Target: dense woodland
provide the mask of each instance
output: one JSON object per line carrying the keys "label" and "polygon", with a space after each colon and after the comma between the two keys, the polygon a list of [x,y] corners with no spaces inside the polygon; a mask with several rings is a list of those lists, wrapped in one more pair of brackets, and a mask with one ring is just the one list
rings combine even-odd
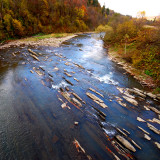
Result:
{"label": "dense woodland", "polygon": [[85,31],[92,30],[100,24],[104,23],[106,16],[105,16],[107,11],[103,6],[102,9],[98,1],[99,0],[1,0],[0,3],[0,40],[5,39],[16,37],[17,38],[24,36],[28,36],[40,33],[66,32],[72,32]]}

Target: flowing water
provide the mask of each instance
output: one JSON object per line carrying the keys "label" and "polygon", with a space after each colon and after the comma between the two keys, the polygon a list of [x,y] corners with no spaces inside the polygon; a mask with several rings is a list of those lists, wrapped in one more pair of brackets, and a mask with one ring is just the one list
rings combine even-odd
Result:
{"label": "flowing water", "polygon": [[[0,51],[0,159],[5,160],[81,160],[89,159],[100,160],[107,160],[119,158],[124,159],[158,160],[160,156],[159,151],[154,142],[160,142],[160,136],[148,128],[146,122],[137,121],[137,117],[140,117],[146,121],[149,119],[158,118],[157,114],[150,110],[146,110],[143,106],[159,107],[159,103],[147,97],[143,99],[136,97],[136,101],[138,102],[138,106],[133,105],[123,98],[124,94],[120,92],[117,88],[124,90],[127,88],[137,88],[143,90],[147,90],[129,74],[125,74],[126,72],[121,66],[111,61],[107,54],[107,50],[103,48],[103,40],[97,39],[97,35],[91,34],[82,34],[65,42],[58,48],[40,46],[42,47],[24,46],[18,47],[12,46],[11,48]],[[123,155],[116,147],[120,148],[118,144],[115,136],[118,135],[124,136],[115,128],[126,129],[130,134],[124,131],[127,135],[126,139],[132,138],[142,149],[141,150],[134,146],[136,150],[135,153],[124,148]],[[71,92],[76,93],[85,103],[80,102],[81,106],[66,99],[63,95],[66,86],[69,88],[68,94],[72,97]],[[108,108],[103,108],[98,104],[87,96],[86,92],[92,93],[104,101]],[[38,57],[40,61],[37,61],[30,56],[28,48],[37,53],[42,53]],[[148,132],[151,139],[150,141],[144,138],[144,132],[137,127],[139,126]],[[160,130],[160,126],[158,123],[148,122],[151,124]],[[88,89],[92,88],[103,95],[103,97]],[[106,114],[106,118],[100,114],[99,110]],[[125,107],[117,103],[122,101]],[[66,72],[73,76],[68,78]],[[67,83],[66,79],[70,81],[73,85]]]}

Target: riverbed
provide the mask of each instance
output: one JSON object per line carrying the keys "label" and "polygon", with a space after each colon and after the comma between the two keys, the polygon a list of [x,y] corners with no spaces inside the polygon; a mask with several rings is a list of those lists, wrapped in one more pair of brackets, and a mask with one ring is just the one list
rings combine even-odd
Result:
{"label": "riverbed", "polygon": [[[159,151],[157,143],[160,144],[160,124],[158,123],[160,120],[160,104],[156,98],[152,98],[147,95],[148,89],[143,87],[138,81],[124,70],[122,66],[110,60],[108,56],[107,51],[103,46],[103,41],[99,39],[97,34],[91,34],[81,34],[73,38],[62,43],[59,47],[47,46],[20,45],[19,47],[13,45],[9,48],[4,49],[0,51],[0,148],[0,153],[1,159],[52,160],[82,160],[89,159],[97,160],[124,159],[159,160]],[[124,138],[136,151],[127,148],[116,136]],[[149,123],[157,129],[157,133],[149,127]],[[145,96],[136,95],[132,90],[140,92]]]}

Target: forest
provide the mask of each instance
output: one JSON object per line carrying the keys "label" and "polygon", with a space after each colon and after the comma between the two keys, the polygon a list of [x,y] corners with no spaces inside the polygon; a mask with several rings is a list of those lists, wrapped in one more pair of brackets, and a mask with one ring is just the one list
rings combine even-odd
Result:
{"label": "forest", "polygon": [[107,11],[103,6],[102,9],[98,1],[99,0],[1,0],[0,5],[0,40],[11,38],[18,38],[26,36],[30,36],[39,33],[44,33],[75,32],[92,30],[100,24],[103,24],[106,18],[106,13]]}

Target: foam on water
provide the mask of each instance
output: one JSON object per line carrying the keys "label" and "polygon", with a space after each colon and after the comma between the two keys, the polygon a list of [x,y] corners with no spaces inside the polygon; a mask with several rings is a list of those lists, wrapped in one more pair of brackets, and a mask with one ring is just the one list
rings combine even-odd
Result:
{"label": "foam on water", "polygon": [[110,73],[103,76],[98,76],[100,75],[93,74],[93,77],[97,79],[101,82],[103,82],[107,84],[119,85],[117,84],[120,84],[112,79],[112,74],[110,71]]}
{"label": "foam on water", "polygon": [[52,88],[55,89],[59,89],[61,87],[65,87],[69,85],[65,82],[64,81],[60,81],[62,82],[56,85],[52,85]]}
{"label": "foam on water", "polygon": [[104,132],[109,136],[114,136],[116,132],[114,131],[116,130],[108,130],[103,128]]}

